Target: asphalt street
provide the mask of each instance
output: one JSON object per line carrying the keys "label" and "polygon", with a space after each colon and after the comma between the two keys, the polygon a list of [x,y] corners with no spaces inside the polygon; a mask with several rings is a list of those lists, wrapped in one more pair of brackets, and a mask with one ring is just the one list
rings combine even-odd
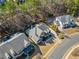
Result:
{"label": "asphalt street", "polygon": [[60,46],[55,49],[53,53],[52,51],[51,54],[48,59],[62,59],[62,58],[68,49],[72,47],[74,44],[79,43],[79,35],[74,35],[76,36],[72,36],[71,38],[65,38],[64,40],[60,45]]}

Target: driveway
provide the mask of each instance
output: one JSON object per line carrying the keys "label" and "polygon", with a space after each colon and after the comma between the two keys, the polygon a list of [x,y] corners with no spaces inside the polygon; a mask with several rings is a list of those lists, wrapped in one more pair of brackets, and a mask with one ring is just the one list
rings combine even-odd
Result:
{"label": "driveway", "polygon": [[54,52],[51,52],[51,54],[48,59],[62,59],[62,58],[68,49],[74,45],[74,44],[79,43],[79,35],[74,35],[76,36],[72,36],[71,38],[65,38],[61,45],[54,50]]}

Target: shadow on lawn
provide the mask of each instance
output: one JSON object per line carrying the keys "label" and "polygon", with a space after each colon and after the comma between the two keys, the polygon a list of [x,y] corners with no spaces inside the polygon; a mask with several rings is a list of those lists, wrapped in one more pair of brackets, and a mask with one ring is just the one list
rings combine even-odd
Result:
{"label": "shadow on lawn", "polygon": [[34,43],[35,48],[35,52],[34,53],[31,57],[36,56],[39,54],[42,55],[42,51],[41,53],[39,46],[35,44]]}

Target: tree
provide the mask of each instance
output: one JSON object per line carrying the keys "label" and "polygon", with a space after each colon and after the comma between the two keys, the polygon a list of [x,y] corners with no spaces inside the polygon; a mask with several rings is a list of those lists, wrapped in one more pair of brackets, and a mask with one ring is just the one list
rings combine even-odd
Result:
{"label": "tree", "polygon": [[75,16],[78,11],[79,5],[79,0],[65,0],[64,2],[66,5],[67,9],[67,13],[72,15]]}
{"label": "tree", "polygon": [[41,5],[44,6],[40,9],[43,9],[45,13],[45,16],[46,14],[48,18],[50,16],[48,15],[55,16],[59,16],[65,14],[66,14],[66,12],[67,8],[65,7],[64,0],[62,0],[62,2],[63,3],[58,3],[61,2],[61,0],[55,0],[57,1],[53,0],[39,0],[41,1]]}
{"label": "tree", "polygon": [[11,20],[7,20],[3,22],[0,26],[0,31],[2,36],[9,35],[10,35],[14,32],[16,32],[16,28],[17,28],[14,23],[15,22]]}

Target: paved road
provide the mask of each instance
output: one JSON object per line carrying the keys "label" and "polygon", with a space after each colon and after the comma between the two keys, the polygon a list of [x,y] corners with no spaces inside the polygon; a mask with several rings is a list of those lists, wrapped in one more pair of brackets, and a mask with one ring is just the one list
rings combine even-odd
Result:
{"label": "paved road", "polygon": [[79,35],[76,35],[72,37],[68,39],[69,38],[65,38],[65,39],[61,45],[54,50],[56,51],[52,52],[52,53],[49,57],[48,59],[62,59],[62,58],[68,49],[74,45],[74,44],[79,43]]}

